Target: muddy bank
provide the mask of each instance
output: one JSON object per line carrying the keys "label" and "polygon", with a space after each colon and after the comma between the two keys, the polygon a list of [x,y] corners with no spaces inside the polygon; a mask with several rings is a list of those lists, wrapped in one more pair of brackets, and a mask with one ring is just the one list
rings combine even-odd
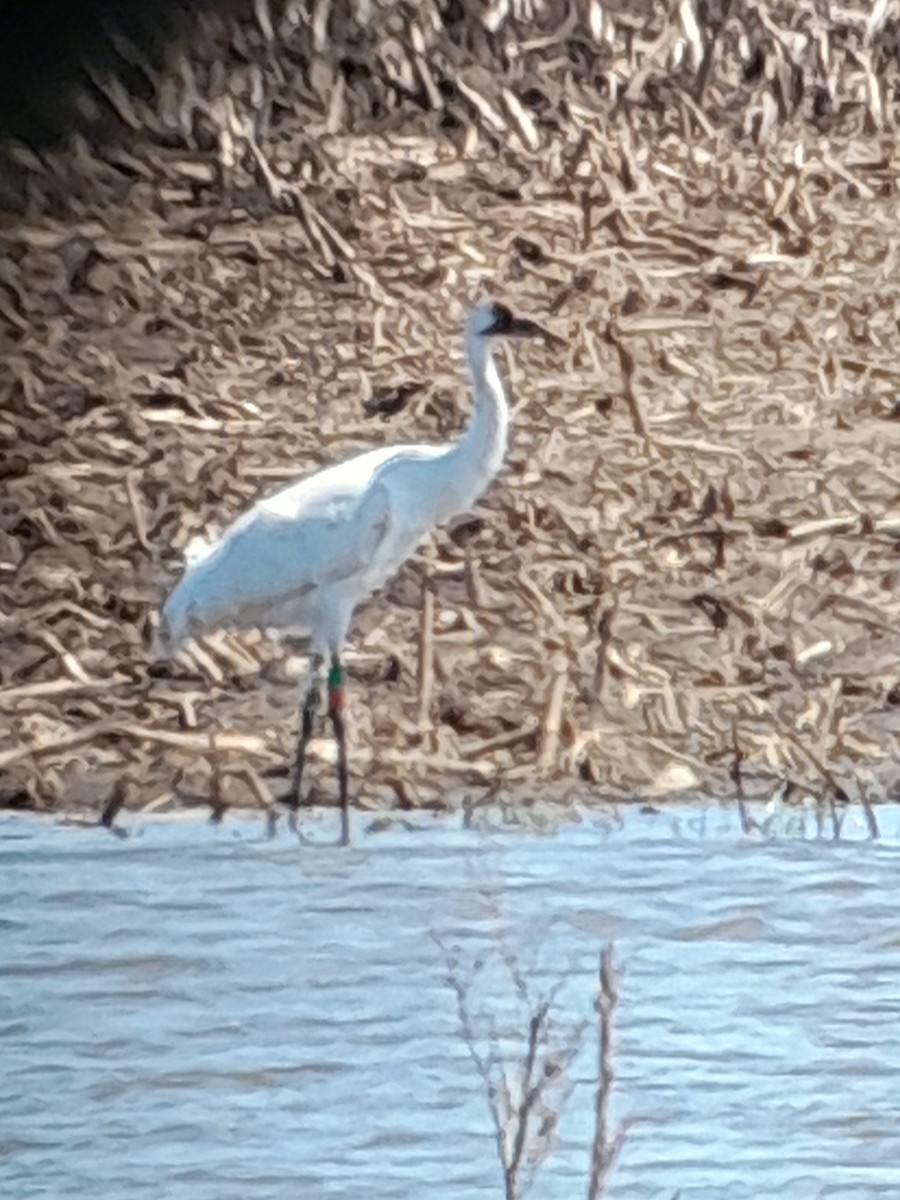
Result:
{"label": "muddy bank", "polygon": [[[354,793],[364,807],[563,801],[775,793],[870,801],[898,795],[900,496],[896,345],[900,308],[891,26],[848,17],[838,26],[809,4],[720,13],[689,8],[667,25],[649,9],[534,4],[531,18],[400,4],[368,24],[354,6],[315,6],[316,20],[262,4],[238,23],[203,18],[197,34],[155,78],[151,101],[105,85],[128,136],[82,139],[41,159],[13,147],[27,209],[3,218],[0,305],[4,325],[0,551],[0,769],[5,803],[36,808],[263,804],[283,786],[295,736],[298,655],[257,636],[215,638],[159,670],[146,649],[156,610],[192,537],[227,522],[260,493],[370,444],[452,437],[469,412],[457,332],[465,306],[481,289],[505,297],[567,339],[565,352],[523,347],[502,361],[515,400],[512,445],[501,479],[476,511],[439,534],[358,617],[348,658]],[[333,791],[326,743],[312,772],[315,796]]]}

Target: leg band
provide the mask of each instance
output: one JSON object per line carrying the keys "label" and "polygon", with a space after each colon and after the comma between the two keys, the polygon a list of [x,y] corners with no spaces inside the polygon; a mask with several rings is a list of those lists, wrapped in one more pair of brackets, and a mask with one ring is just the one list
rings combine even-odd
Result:
{"label": "leg band", "polygon": [[328,708],[329,714],[339,713],[343,712],[345,700],[344,691],[344,672],[341,664],[332,664],[328,674]]}

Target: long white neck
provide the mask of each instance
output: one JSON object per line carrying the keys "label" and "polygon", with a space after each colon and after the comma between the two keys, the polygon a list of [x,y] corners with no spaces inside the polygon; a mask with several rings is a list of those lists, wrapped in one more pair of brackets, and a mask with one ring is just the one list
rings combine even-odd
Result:
{"label": "long white neck", "polygon": [[509,410],[503,384],[492,355],[489,339],[467,330],[465,344],[473,385],[474,411],[467,429],[459,441],[447,452],[446,461],[450,470],[449,486],[445,492],[446,503],[442,505],[445,518],[468,509],[482,495],[499,470],[506,452],[509,422]]}

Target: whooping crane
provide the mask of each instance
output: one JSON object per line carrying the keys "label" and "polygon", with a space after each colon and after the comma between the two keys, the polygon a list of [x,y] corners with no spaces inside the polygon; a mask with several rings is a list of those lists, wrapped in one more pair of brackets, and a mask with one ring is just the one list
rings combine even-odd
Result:
{"label": "whooping crane", "polygon": [[219,628],[258,628],[307,633],[311,639],[310,677],[301,708],[301,728],[289,793],[282,798],[297,812],[307,749],[320,699],[320,675],[327,655],[330,667],[327,678],[328,712],[336,739],[343,845],[349,841],[348,786],[344,715],[344,677],[341,656],[354,609],[361,600],[387,581],[434,528],[473,505],[496,475],[506,452],[509,415],[506,394],[490,348],[492,336],[534,336],[560,341],[531,320],[517,318],[501,303],[475,306],[464,325],[465,348],[473,381],[474,413],[462,438],[449,445],[412,444],[381,447],[322,470],[260,501],[192,559],[163,607],[156,645],[161,654],[174,654],[186,638]]}

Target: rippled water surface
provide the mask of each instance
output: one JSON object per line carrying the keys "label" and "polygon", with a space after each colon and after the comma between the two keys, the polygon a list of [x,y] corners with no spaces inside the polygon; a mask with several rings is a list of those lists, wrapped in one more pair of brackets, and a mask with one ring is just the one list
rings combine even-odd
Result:
{"label": "rippled water surface", "polygon": [[[881,810],[882,839],[873,843],[852,819],[839,842],[788,819],[769,838],[743,836],[734,817],[722,812],[634,813],[620,823],[594,821],[546,835],[465,831],[445,824],[373,834],[358,823],[351,850],[300,844],[285,831],[270,839],[260,821],[210,826],[180,822],[139,824],[121,841],[104,831],[14,820],[0,822],[0,1195],[14,1197],[184,1198],[199,1200],[365,1197],[369,1200],[492,1197],[504,1194],[485,1092],[461,1032],[447,955],[469,993],[476,1037],[495,1024],[503,1054],[515,1056],[530,1013],[514,982],[518,973],[536,1001],[561,979],[554,1009],[561,1023],[593,1019],[598,952],[610,940],[620,969],[613,1116],[628,1132],[608,1194],[620,1198],[851,1198],[900,1196],[900,928],[896,919],[900,815]],[[573,1065],[574,1085],[555,1150],[536,1177],[533,1196],[565,1200],[586,1194],[596,1058],[593,1024]]]}

